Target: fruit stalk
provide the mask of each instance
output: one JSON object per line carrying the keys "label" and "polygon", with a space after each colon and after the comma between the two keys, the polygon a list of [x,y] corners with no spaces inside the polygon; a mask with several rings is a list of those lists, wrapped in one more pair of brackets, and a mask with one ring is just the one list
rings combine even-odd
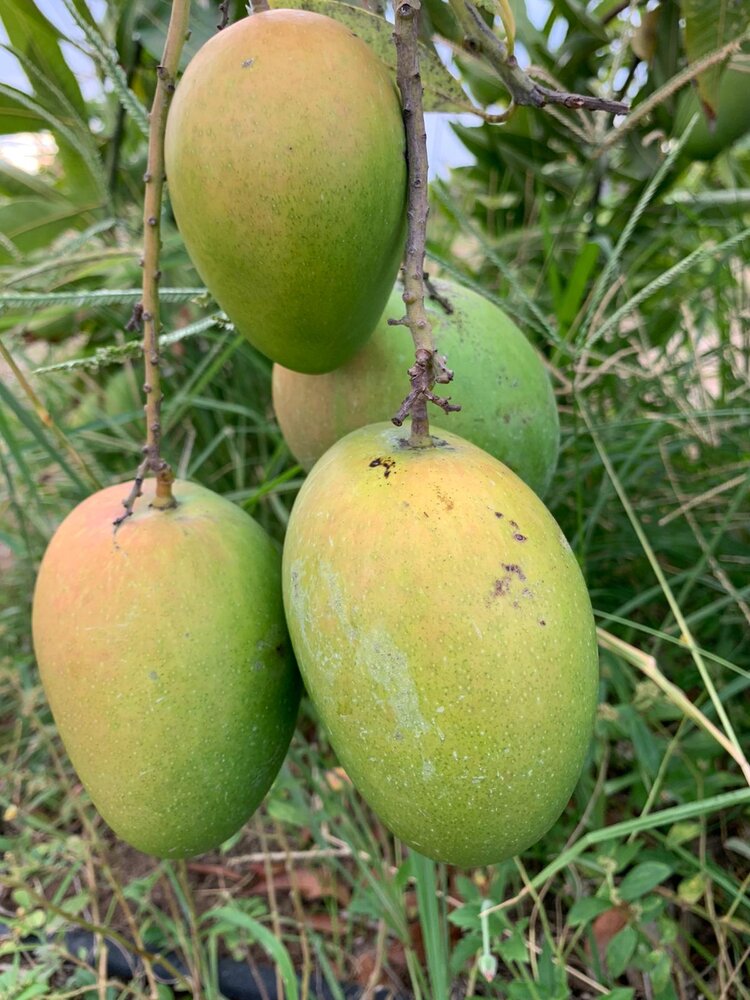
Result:
{"label": "fruit stalk", "polygon": [[435,382],[448,383],[454,376],[436,351],[431,325],[425,310],[424,262],[428,211],[428,166],[418,47],[420,0],[402,0],[395,7],[395,42],[397,57],[397,83],[400,90],[407,145],[408,183],[408,229],[404,263],[402,268],[406,314],[402,319],[391,321],[392,325],[406,325],[410,330],[415,346],[415,363],[409,370],[411,389],[392,422],[400,427],[407,414],[411,414],[410,444],[415,447],[431,446],[427,405],[428,400],[441,407],[447,413],[461,408],[431,393]]}
{"label": "fruit stalk", "polygon": [[141,496],[144,478],[150,471],[156,478],[156,490],[152,506],[159,509],[168,509],[177,505],[172,493],[173,471],[160,454],[161,434],[161,401],[159,338],[159,261],[161,241],[160,226],[164,172],[164,139],[169,106],[174,90],[181,52],[188,31],[190,0],[173,0],[163,55],[157,70],[157,83],[150,116],[147,164],[144,180],[145,186],[143,220],[144,235],[142,299],[134,312],[134,323],[142,325],[145,378],[144,383],[146,426],[146,442],[143,449],[144,458],[139,466],[130,494],[123,502],[124,512],[114,522],[116,528],[132,514],[135,501]]}

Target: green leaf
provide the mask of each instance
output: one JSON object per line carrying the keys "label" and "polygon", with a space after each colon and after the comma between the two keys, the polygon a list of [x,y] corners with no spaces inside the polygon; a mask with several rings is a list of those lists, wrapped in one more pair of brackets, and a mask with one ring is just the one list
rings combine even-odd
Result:
{"label": "green leaf", "polygon": [[54,81],[78,114],[85,115],[85,104],[75,76],[69,67],[58,44],[64,37],[41,12],[32,0],[2,0],[2,20],[12,47],[22,53],[49,81]]}
{"label": "green leaf", "polygon": [[597,243],[588,242],[582,249],[577,258],[572,271],[566,283],[565,291],[558,309],[558,320],[561,328],[567,328],[574,319],[580,307],[585,295],[589,279],[598,261],[601,248]]}
{"label": "green leaf", "polygon": [[[135,304],[142,296],[142,289],[83,289],[77,288],[70,291],[44,293],[26,292],[12,292],[0,293],[0,314],[11,309],[36,309],[59,305],[69,306],[70,310],[81,307],[93,307],[116,304]],[[206,294],[206,288],[162,288],[159,294],[161,302],[187,302]]]}
{"label": "green leaf", "polygon": [[[750,30],[750,4],[733,0],[679,0],[685,23],[685,45],[688,61],[691,65]],[[700,99],[709,120],[713,121],[717,114],[719,85],[726,61],[701,72],[696,78]]]}
{"label": "green leaf", "polygon": [[647,894],[672,874],[672,868],[663,862],[649,861],[637,865],[627,873],[618,888],[618,893],[623,902],[631,902]]}
{"label": "green leaf", "polygon": [[576,901],[571,908],[568,915],[568,923],[572,926],[576,926],[589,923],[600,914],[610,908],[612,904],[608,901],[597,897],[584,897]]}
{"label": "green leaf", "polygon": [[702,898],[706,891],[709,880],[705,872],[699,871],[689,878],[682,879],[678,886],[677,895],[680,900],[690,905],[694,905]]}
{"label": "green leaf", "polygon": [[70,15],[83,33],[91,49],[91,55],[99,65],[117,94],[122,106],[137,126],[144,137],[149,137],[148,111],[129,87],[125,73],[117,61],[117,53],[100,34],[95,25],[80,13],[76,5],[69,0],[63,0]]}
{"label": "green leaf", "polygon": [[684,822],[675,824],[668,832],[666,838],[666,845],[670,848],[681,845],[695,839],[700,835],[701,829],[701,824],[697,822],[692,821],[690,822]]}
{"label": "green leaf", "polygon": [[412,870],[416,880],[416,887],[419,919],[424,942],[430,982],[433,995],[437,997],[448,996],[449,992],[448,967],[448,938],[444,904],[438,894],[437,863],[415,852],[411,853]]}
{"label": "green leaf", "polygon": [[[46,246],[57,236],[71,227],[79,228],[90,220],[89,211],[98,206],[78,206],[67,201],[38,198],[17,198],[0,207],[0,229],[13,244],[25,254]],[[7,263],[11,256],[0,249],[0,263]]]}
{"label": "green leaf", "polygon": [[518,927],[513,927],[511,934],[508,938],[500,941],[497,946],[497,950],[504,962],[509,963],[509,962],[524,963],[528,962],[528,950],[524,936]]}
{"label": "green leaf", "polygon": [[606,951],[607,966],[611,976],[616,979],[625,971],[635,951],[638,939],[638,933],[634,927],[628,925],[621,930],[609,941]]}
{"label": "green leaf", "polygon": [[70,465],[64,455],[51,444],[37,418],[25,410],[0,380],[0,399],[32,435],[53,461],[59,464],[83,495],[87,490],[86,486],[77,473]]}
{"label": "green leaf", "polygon": [[[27,123],[18,125],[10,131],[39,130],[40,126],[51,128],[60,146],[60,154],[65,166],[65,175],[71,186],[90,190],[92,180],[102,199],[104,192],[103,174],[97,150],[89,134],[83,134],[80,123],[72,123],[49,109],[38,99],[6,85],[0,84],[0,130],[5,131],[8,116],[23,108],[20,118]],[[66,149],[79,161],[71,163],[70,155],[66,158]]]}
{"label": "green leaf", "polygon": [[29,173],[3,160],[0,160],[0,196],[14,197],[24,197],[28,195],[36,195],[49,199],[62,198],[60,192],[54,189],[45,177]]}
{"label": "green leaf", "polygon": [[670,982],[672,965],[669,954],[662,950],[653,950],[649,956],[649,975],[653,989],[659,994],[666,989]]}
{"label": "green leaf", "polygon": [[[248,932],[252,940],[256,941],[276,963],[282,978],[288,1000],[298,1000],[298,983],[288,951],[283,944],[271,931],[258,921],[239,910],[228,906],[214,909],[205,915],[214,922],[222,922],[226,925],[240,928]],[[213,933],[220,933],[219,928],[215,928]]]}
{"label": "green leaf", "polygon": [[[289,8],[305,10],[326,15],[345,25],[368,45],[391,71],[395,73],[396,65],[396,54],[393,39],[393,26],[382,17],[358,7],[335,0],[273,0],[272,8]],[[458,81],[453,78],[432,49],[420,43],[420,66],[424,95],[423,103],[425,111],[467,110],[467,99]]]}

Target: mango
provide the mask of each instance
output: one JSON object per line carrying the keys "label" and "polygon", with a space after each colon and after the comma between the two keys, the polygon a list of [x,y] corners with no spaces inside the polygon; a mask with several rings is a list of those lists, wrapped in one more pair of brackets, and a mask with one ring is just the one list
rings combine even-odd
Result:
{"label": "mango", "polygon": [[357,430],[334,445],[316,465],[300,491],[290,518],[283,554],[284,603],[292,641],[305,684],[344,768],[377,815],[397,836],[423,855],[465,867],[497,862],[522,851],[543,836],[564,809],[579,776],[591,736],[597,698],[598,662],[593,615],[582,573],[557,523],[536,495],[506,466],[457,435],[433,429],[434,447],[412,448],[401,429],[382,423]]}
{"label": "mango", "polygon": [[255,14],[214,35],[193,58],[179,84],[169,113],[165,150],[169,193],[176,220],[189,254],[206,285],[233,322],[262,353],[288,367],[305,372],[325,372],[345,362],[362,345],[377,323],[393,284],[404,248],[406,180],[404,127],[394,80],[369,47],[341,24],[325,16],[301,10],[274,10]]}
{"label": "mango", "polygon": [[117,835],[140,850],[164,858],[182,858],[212,849],[239,829],[257,807],[276,776],[291,740],[300,694],[300,682],[284,623],[280,583],[280,558],[270,538],[244,511],[196,483],[176,482],[177,509],[162,512],[148,507],[154,486],[148,481],[131,517],[114,532],[112,521],[119,513],[130,484],[111,486],[87,498],[68,515],[50,541],[38,574],[33,603],[33,640],[44,688],[66,751],[98,810]]}
{"label": "mango", "polygon": [[[450,429],[510,466],[538,495],[545,495],[556,466],[559,446],[559,420],[551,383],[539,356],[513,321],[499,308],[479,294],[448,280],[433,280],[437,292],[454,310],[450,314],[438,302],[426,302],[437,346],[455,372],[454,382],[435,391],[448,391],[455,402],[462,404],[462,410],[442,419]],[[340,438],[356,428],[393,417],[409,389],[407,371],[414,359],[412,340],[407,328],[387,326],[388,317],[399,318],[404,312],[401,289],[397,285],[370,340],[353,359],[332,373],[314,376],[296,373],[277,365],[273,369],[273,402],[281,430],[291,451],[304,468],[309,470],[321,455]]]}
{"label": "mango", "polygon": [[683,153],[695,160],[709,160],[730,147],[750,130],[750,102],[747,97],[750,90],[750,71],[731,66],[723,72],[719,85],[716,119],[711,125],[701,107],[697,89],[691,86],[685,89],[679,97],[674,125],[674,135],[681,136],[695,113],[701,114],[683,148]]}

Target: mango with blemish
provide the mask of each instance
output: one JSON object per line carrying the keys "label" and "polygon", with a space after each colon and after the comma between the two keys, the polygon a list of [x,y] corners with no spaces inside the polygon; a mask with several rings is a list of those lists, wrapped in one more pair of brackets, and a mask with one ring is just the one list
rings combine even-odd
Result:
{"label": "mango with blemish", "polygon": [[520,852],[543,836],[564,809],[581,771],[591,737],[597,697],[598,661],[593,614],[581,570],[557,523],[536,495],[506,466],[458,436],[433,428],[434,447],[412,448],[403,429],[380,423],[357,430],[334,445],[317,463],[300,491],[289,521],[283,556],[284,601],[290,634],[305,684],[344,768],[369,804],[393,832],[422,854],[466,867],[496,862]]}

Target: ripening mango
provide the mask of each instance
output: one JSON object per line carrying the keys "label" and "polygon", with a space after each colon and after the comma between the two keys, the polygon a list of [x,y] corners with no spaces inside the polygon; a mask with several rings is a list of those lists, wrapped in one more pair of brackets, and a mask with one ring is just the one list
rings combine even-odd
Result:
{"label": "ripening mango", "polygon": [[750,85],[750,72],[746,69],[730,66],[722,74],[718,91],[715,120],[709,122],[702,107],[696,86],[686,87],[679,96],[674,123],[674,135],[680,137],[694,115],[698,113],[699,117],[683,147],[683,154],[695,160],[709,160],[730,147],[750,130],[750,103],[748,96]]}
{"label": "ripening mango", "polygon": [[[479,294],[450,280],[434,280],[432,284],[443,302],[425,300],[438,351],[447,357],[448,365],[456,374],[451,386],[436,386],[436,392],[447,392],[463,409],[442,419],[451,430],[510,466],[538,495],[545,495],[556,466],[559,446],[559,420],[553,389],[540,357],[518,327],[501,309]],[[407,328],[388,326],[388,318],[399,318],[405,313],[401,287],[396,286],[371,338],[348,363],[324,375],[305,375],[275,365],[273,371],[273,398],[275,411],[286,442],[301,465],[308,470],[331,445],[354,429],[393,417],[409,388],[407,371],[414,361],[414,346]]]}
{"label": "ripening mango", "polygon": [[542,837],[564,809],[580,773],[591,736],[597,699],[598,663],[594,623],[588,593],[576,559],[555,520],[535,494],[506,466],[456,435],[433,429],[434,447],[411,448],[403,431],[382,423],[355,431],[334,445],[315,466],[301,490],[290,517],[283,555],[284,603],[292,641],[305,684],[344,768],[368,803],[394,833],[423,855],[466,867],[496,862],[518,853]]}
{"label": "ripening mango", "polygon": [[178,481],[173,488],[179,505],[169,512],[152,509],[153,483],[148,481],[132,516],[115,532],[112,527],[130,484],[102,489],[78,505],[59,526],[45,553],[37,579],[33,605],[33,641],[43,683],[63,743],[78,774],[104,819],[122,839],[144,852],[167,858],[182,858],[212,849],[239,829],[258,806],[278,772],[290,742],[300,695],[300,683],[285,627],[281,598],[279,554],[264,530],[236,505],[196,484]]}
{"label": "ripening mango", "polygon": [[261,352],[288,367],[305,372],[326,372],[347,360],[371,334],[391,290],[402,255],[405,236],[406,165],[404,128],[395,81],[370,48],[347,28],[329,17],[305,11],[280,9],[253,14],[213,36],[193,58],[179,84],[169,113],[165,148],[168,188],[175,216],[190,257],[214,297],[236,325]]}

